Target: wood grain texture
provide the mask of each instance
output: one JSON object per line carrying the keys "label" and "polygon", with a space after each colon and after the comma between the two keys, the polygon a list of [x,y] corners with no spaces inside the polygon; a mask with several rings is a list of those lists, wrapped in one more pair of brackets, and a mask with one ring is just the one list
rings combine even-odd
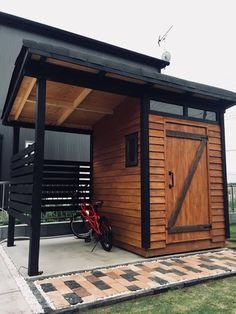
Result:
{"label": "wood grain texture", "polygon": [[101,213],[107,216],[111,221],[114,234],[114,240],[119,242],[121,246],[127,244],[133,247],[141,247],[141,207],[140,162],[140,143],[138,143],[138,166],[132,167],[125,167],[125,136],[137,132],[140,137],[140,103],[138,99],[130,98],[126,98],[114,111],[114,115],[105,117],[94,126],[94,142],[93,157],[94,161],[93,168],[93,181],[94,199],[100,199],[104,201],[103,209]]}
{"label": "wood grain texture", "polygon": [[[106,115],[112,115],[114,112],[114,108],[120,104],[126,97],[126,96],[90,89],[52,81],[47,81],[46,110],[46,125],[59,125],[74,128],[89,129]],[[34,78],[25,76],[22,82],[16,98],[9,116],[11,120],[18,120],[23,122],[34,123],[35,119],[36,85]]]}
{"label": "wood grain texture", "polygon": [[[151,256],[159,254],[181,252],[183,244],[190,250],[197,246],[199,248],[214,247],[218,245],[221,246],[224,240],[224,220],[223,187],[220,126],[216,125],[199,122],[195,122],[162,117],[155,115],[149,115],[149,122],[150,146],[150,172],[153,172],[150,176],[151,230],[151,248],[147,254]],[[167,163],[167,151],[171,150],[170,156],[174,153],[173,162],[173,166],[181,173],[182,181],[187,174],[182,167],[188,169],[195,152],[199,143],[195,140],[195,149],[193,143],[189,144],[191,140],[181,144],[181,140],[174,148],[174,142],[175,138],[169,138],[169,145],[165,135],[165,129],[180,132],[186,132],[208,136],[207,148],[204,152],[199,166],[196,172],[196,177],[192,180],[197,180],[196,184],[197,188],[197,197],[191,188],[184,202],[184,209],[182,209],[182,218],[177,219],[177,225],[181,225],[185,220],[188,224],[201,223],[212,223],[212,231],[188,232],[181,234],[171,234],[168,241],[167,231],[164,240],[156,240],[163,236],[163,228],[166,228],[170,214],[168,212],[168,206],[172,201],[172,206],[176,200],[176,195],[167,198],[168,182]],[[194,215],[188,216],[188,210],[189,206],[193,207]],[[199,206],[204,206],[207,210],[199,211]],[[183,182],[178,182],[178,189],[181,189]],[[189,151],[184,160],[183,151]],[[157,219],[160,220],[157,226]]]}

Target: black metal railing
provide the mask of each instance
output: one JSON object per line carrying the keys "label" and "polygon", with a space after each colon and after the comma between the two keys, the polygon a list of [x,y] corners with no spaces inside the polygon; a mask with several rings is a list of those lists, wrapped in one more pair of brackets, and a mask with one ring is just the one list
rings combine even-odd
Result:
{"label": "black metal railing", "polygon": [[11,159],[11,176],[10,185],[9,206],[8,210],[9,214],[21,221],[29,224],[31,220],[32,201],[33,183],[34,161],[34,151],[35,147],[34,144],[27,147],[27,148],[13,156]]}

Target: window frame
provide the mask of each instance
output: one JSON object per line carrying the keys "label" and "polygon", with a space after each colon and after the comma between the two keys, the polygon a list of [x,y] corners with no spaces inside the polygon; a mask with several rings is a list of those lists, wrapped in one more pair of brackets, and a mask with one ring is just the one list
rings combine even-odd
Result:
{"label": "window frame", "polygon": [[[193,105],[190,103],[187,105],[180,102],[167,102],[166,100],[158,99],[154,97],[151,97],[149,100],[149,114],[159,115],[162,116],[173,117],[178,119],[187,120],[197,121],[200,122],[212,124],[219,124],[219,109],[216,108],[215,110],[207,106],[201,105],[203,106],[194,104]],[[150,108],[151,102],[151,100],[159,102],[161,102],[169,104],[178,105],[183,107],[183,115],[181,115],[169,113],[159,111],[155,111]],[[214,112],[216,115],[216,120],[209,120],[197,118],[192,117],[188,116],[188,108],[190,108],[202,110],[205,112],[207,111]]]}
{"label": "window frame", "polygon": [[[166,115],[172,115],[176,116],[183,117],[185,113],[185,106],[181,104],[176,104],[157,100],[153,99],[150,99],[149,108],[150,111],[155,112],[159,112]],[[182,114],[174,113],[163,111],[162,111],[151,109],[151,101],[157,102],[159,103],[166,104],[171,106],[171,105],[173,106],[182,108],[183,111]]]}
{"label": "window frame", "polygon": [[[134,167],[138,165],[138,132],[134,132],[136,133],[132,133],[125,136],[125,167]],[[135,160],[131,161],[130,159],[129,161],[129,141],[132,139],[136,140],[135,141],[135,150],[134,152]]]}

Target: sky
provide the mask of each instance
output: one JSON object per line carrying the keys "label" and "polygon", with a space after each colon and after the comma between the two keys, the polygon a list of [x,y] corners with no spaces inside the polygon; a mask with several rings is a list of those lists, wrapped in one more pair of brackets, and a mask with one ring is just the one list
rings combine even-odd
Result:
{"label": "sky", "polygon": [[[235,15],[236,9],[236,0],[167,0],[163,1],[157,0],[98,0],[70,0],[66,1],[46,0],[35,1],[25,0],[0,0],[0,11],[12,14],[50,25],[138,52],[155,57],[160,58],[165,48],[172,54],[170,64],[163,73],[185,79],[230,90],[236,92],[236,19]],[[228,182],[236,182],[236,106],[226,111],[225,117]],[[158,37],[167,31],[173,25],[162,47],[158,47]]]}

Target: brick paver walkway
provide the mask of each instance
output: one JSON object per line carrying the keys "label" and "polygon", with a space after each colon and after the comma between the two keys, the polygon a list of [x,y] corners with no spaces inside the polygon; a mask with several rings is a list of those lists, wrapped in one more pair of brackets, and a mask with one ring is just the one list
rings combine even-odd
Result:
{"label": "brick paver walkway", "polygon": [[213,278],[236,272],[236,251],[227,249],[202,253],[185,255],[176,257],[162,258],[158,258],[138,263],[135,263],[113,267],[97,269],[89,271],[80,272],[68,275],[51,277],[34,281],[33,284],[43,297],[51,309],[59,309],[83,305],[102,302],[104,305],[104,300],[122,299],[128,296],[134,297],[139,294],[154,290],[160,290],[169,286],[177,285],[181,283],[201,281],[205,278]]}

